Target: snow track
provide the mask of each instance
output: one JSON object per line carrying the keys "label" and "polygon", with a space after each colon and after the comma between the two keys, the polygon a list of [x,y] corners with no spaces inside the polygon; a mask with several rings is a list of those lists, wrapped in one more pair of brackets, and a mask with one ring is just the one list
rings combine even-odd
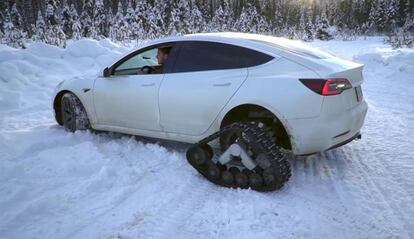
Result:
{"label": "snow track", "polygon": [[382,44],[380,37],[349,42],[315,42],[311,44],[343,57],[366,64],[363,90],[370,107],[360,141],[314,156],[291,158],[292,177],[282,190],[270,193],[220,188],[207,181],[188,164],[185,158],[185,152],[188,145],[168,142],[155,142],[136,137],[110,133],[66,132],[54,122],[50,104],[53,88],[59,82],[70,77],[87,77],[129,49],[104,41],[83,40],[71,43],[65,50],[36,43],[23,50],[16,50],[0,45],[0,143],[0,238],[222,238],[414,238],[414,117],[413,50],[393,50]]}

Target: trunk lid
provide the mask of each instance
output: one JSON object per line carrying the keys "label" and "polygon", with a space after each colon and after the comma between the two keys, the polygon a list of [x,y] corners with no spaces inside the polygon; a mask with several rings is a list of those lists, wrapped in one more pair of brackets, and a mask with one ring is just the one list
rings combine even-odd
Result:
{"label": "trunk lid", "polygon": [[352,86],[360,86],[363,82],[363,69],[364,65],[356,63],[335,57],[330,58],[322,59],[317,60],[321,62],[314,68],[317,73],[323,78],[344,78],[348,79]]}

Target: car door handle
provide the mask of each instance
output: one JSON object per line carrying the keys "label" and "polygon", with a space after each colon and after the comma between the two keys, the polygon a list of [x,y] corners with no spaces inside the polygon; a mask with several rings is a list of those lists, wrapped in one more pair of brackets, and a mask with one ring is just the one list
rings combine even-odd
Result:
{"label": "car door handle", "polygon": [[212,85],[215,87],[226,87],[231,85],[231,83],[229,82],[225,83],[223,83],[219,84],[221,83],[215,84]]}
{"label": "car door handle", "polygon": [[155,86],[155,83],[150,83],[146,84],[141,84],[141,87],[148,87]]}

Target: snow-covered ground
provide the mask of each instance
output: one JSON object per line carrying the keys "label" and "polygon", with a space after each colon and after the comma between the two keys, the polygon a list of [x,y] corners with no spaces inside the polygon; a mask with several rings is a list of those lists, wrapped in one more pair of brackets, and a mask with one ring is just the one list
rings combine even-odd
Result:
{"label": "snow-covered ground", "polygon": [[269,193],[219,188],[202,178],[185,160],[186,145],[163,142],[156,143],[129,136],[108,133],[96,134],[85,132],[67,133],[54,122],[50,101],[54,87],[63,79],[92,75],[130,49],[118,46],[106,40],[100,41],[84,40],[70,43],[66,50],[33,42],[26,50],[15,50],[0,44],[0,238],[269,238],[414,238],[414,50],[403,49],[394,50],[383,44],[381,38],[371,38],[367,40],[318,42],[312,44],[339,56],[366,64],[364,91],[369,109],[361,140],[331,151],[306,158],[298,158],[291,161],[293,173],[291,180],[281,191]]}

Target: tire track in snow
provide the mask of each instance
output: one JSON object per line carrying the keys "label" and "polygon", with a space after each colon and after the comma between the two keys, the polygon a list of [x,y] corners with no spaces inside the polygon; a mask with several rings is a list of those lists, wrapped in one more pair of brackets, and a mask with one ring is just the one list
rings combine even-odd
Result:
{"label": "tire track in snow", "polygon": [[[315,181],[322,176],[326,177],[321,179],[327,182],[325,185],[329,188],[329,192],[336,192],[333,196],[331,193],[330,197],[335,196],[331,201],[335,201],[335,205],[323,205],[328,209],[327,212],[320,212],[326,216],[332,215],[341,215],[341,217],[335,216],[335,221],[332,223],[346,225],[347,228],[357,229],[359,231],[364,230],[369,226],[365,223],[362,223],[354,216],[358,214],[352,207],[348,206],[352,203],[347,193],[349,190],[346,185],[343,184],[343,179],[340,172],[338,170],[341,166],[339,165],[343,162],[336,160],[338,158],[334,156],[332,151],[328,151],[313,157],[311,157],[314,167],[315,171],[311,172],[308,172]],[[315,170],[323,172],[323,174],[317,175],[313,172],[317,171]],[[320,199],[317,197],[314,203],[318,203]],[[313,185],[317,182],[312,182]],[[322,195],[318,195],[319,197]]]}
{"label": "tire track in snow", "polygon": [[[319,230],[318,227],[321,223],[328,223],[328,230],[343,230],[340,238],[354,237],[360,235],[354,232],[361,231],[366,231],[372,226],[359,220],[357,211],[350,207],[350,203],[346,185],[343,184],[341,176],[337,169],[341,162],[335,162],[331,166],[332,156],[329,151],[324,153],[308,157],[297,157],[292,162],[292,169],[293,175],[290,186],[295,190],[289,189],[289,194],[291,194],[295,203],[303,205],[313,205],[312,212],[307,218],[303,218],[301,224],[310,223],[305,220],[311,221],[309,226],[315,230]],[[321,196],[325,198],[325,200],[321,200]],[[325,235],[321,232],[320,236]]]}
{"label": "tire track in snow", "polygon": [[[387,202],[381,199],[381,193],[370,185],[370,180],[366,178],[364,170],[352,162],[359,161],[358,155],[353,155],[351,148],[341,148],[325,152],[319,155],[312,156],[301,160],[293,161],[292,166],[295,175],[292,181],[293,184],[303,184],[307,187],[309,187],[323,191],[315,191],[316,195],[312,194],[305,195],[302,187],[298,193],[290,192],[296,196],[304,199],[314,204],[320,203],[322,193],[325,197],[329,197],[328,202],[333,200],[336,204],[324,204],[318,211],[314,210],[311,216],[313,219],[315,213],[321,218],[329,218],[330,227],[338,227],[350,229],[341,236],[362,236],[354,232],[364,231],[368,235],[375,235],[381,237],[391,237],[400,236],[399,226],[392,219],[392,224],[374,220],[373,216],[381,216],[385,213],[372,206],[376,203],[381,202],[380,205],[385,205],[385,209],[387,216],[391,215],[394,219],[393,211]],[[321,223],[313,220],[313,226]],[[369,210],[367,212],[361,211],[361,209]]]}
{"label": "tire track in snow", "polygon": [[[190,234],[192,233],[185,230],[185,225],[188,221],[187,220],[192,214],[198,211],[202,208],[209,193],[212,193],[212,188],[216,186],[209,183],[211,182],[206,181],[198,175],[193,172],[190,179],[185,179],[186,183],[185,185],[179,188],[179,192],[175,192],[172,196],[172,200],[160,205],[156,215],[146,222],[146,229],[150,228],[154,230],[144,237],[147,238],[169,238],[178,237],[183,234]],[[183,175],[183,177],[187,177],[190,175]]]}
{"label": "tire track in snow", "polygon": [[[343,152],[343,149],[336,149],[323,154],[326,159],[324,163],[331,168],[335,179],[332,182],[332,186],[334,186],[344,208],[352,214],[352,225],[359,229],[359,231],[370,231],[374,230],[375,232],[370,234],[386,236],[393,236],[393,234],[389,234],[389,232],[377,226],[376,222],[373,222],[369,215],[361,211],[366,205],[370,205],[369,210],[371,210],[370,199],[376,194],[366,185],[366,181],[362,176],[362,172],[356,172],[354,166],[349,162],[353,160],[355,161],[360,159],[353,157]],[[344,163],[345,167],[341,169],[345,171],[338,171],[334,164],[338,163]],[[348,175],[349,171],[353,174]],[[363,184],[361,184],[361,180],[363,180]],[[356,177],[357,181],[354,181]],[[377,203],[377,200],[373,201]]]}
{"label": "tire track in snow", "polygon": [[[134,217],[123,223],[111,233],[107,234],[111,238],[128,238],[132,234],[139,238],[168,238],[184,231],[176,229],[178,228],[185,229],[186,218],[203,205],[208,193],[212,191],[208,188],[216,187],[202,178],[186,163],[184,154],[173,149],[172,152],[167,146],[166,156],[173,156],[169,153],[177,154],[178,159],[183,159],[183,161],[170,160],[169,157],[161,159],[149,159],[132,166],[140,170],[139,182],[137,181],[138,188],[142,185],[153,191],[156,189],[153,196],[157,194],[163,197],[160,204],[151,203],[157,210],[146,210],[139,209],[133,213]],[[123,152],[117,149],[108,151],[102,146],[101,152],[106,158],[115,157],[122,158],[128,161],[128,156],[131,152]],[[184,182],[171,189],[167,178],[172,176],[175,177],[179,176],[177,182],[171,182],[174,184]],[[123,201],[130,200],[141,196],[137,194],[142,190],[137,189],[133,194]],[[138,148],[146,147],[139,139]],[[101,216],[103,216],[110,210],[106,210]],[[192,180],[188,180],[189,176]]]}
{"label": "tire track in snow", "polygon": [[[387,206],[389,214],[393,215],[396,220],[399,221],[398,225],[393,226],[403,225],[405,231],[410,238],[414,237],[414,212],[412,205],[414,201],[412,196],[403,187],[399,186],[400,177],[396,178],[394,173],[389,171],[390,167],[386,160],[381,161],[381,163],[371,161],[369,167],[366,162],[362,160],[356,160],[357,167],[363,176],[368,188],[370,192],[377,196],[376,198],[381,201]],[[361,152],[370,154],[369,158],[376,158],[367,147],[365,144],[355,147],[354,146],[355,151],[350,151],[352,158],[363,158]],[[372,166],[376,170],[370,170]],[[383,180],[387,183],[382,185]],[[381,179],[381,183],[377,179]],[[384,189],[384,185],[388,186]],[[401,207],[400,204],[404,204]],[[380,173],[380,175],[376,174]]]}
{"label": "tire track in snow", "polygon": [[[346,178],[337,178],[333,184],[336,187],[346,187],[346,190],[339,189],[339,195],[343,198],[349,199],[349,194],[353,195],[354,203],[362,201],[363,205],[367,211],[367,216],[373,217],[369,214],[375,213],[375,220],[371,219],[372,224],[378,232],[382,232],[382,236],[391,236],[391,237],[403,234],[405,238],[410,238],[407,234],[408,230],[403,230],[400,225],[405,223],[401,219],[401,212],[391,203],[389,199],[372,177],[367,171],[367,167],[363,167],[364,161],[363,163],[364,158],[358,153],[357,154],[348,146],[347,146],[324,153],[328,159],[338,162],[338,159],[342,160],[348,166],[343,170],[351,170],[352,175],[350,180]],[[333,175],[339,175],[336,168],[331,164],[331,170],[336,171]],[[381,228],[377,227],[378,222],[381,226]],[[369,225],[364,229],[370,229]],[[356,215],[360,214],[360,212],[356,212]],[[363,143],[362,147],[366,147]],[[348,203],[348,205],[352,207],[352,205]],[[376,168],[377,171],[380,168]],[[343,172],[346,174],[349,172]],[[368,204],[370,206],[366,208]],[[374,208],[373,205],[377,205]]]}
{"label": "tire track in snow", "polygon": [[[165,172],[171,171],[171,169],[179,168],[181,163],[168,159],[160,161],[150,159],[137,165],[130,165],[131,168],[139,167],[140,171],[139,176],[130,190],[127,190],[128,195],[121,193],[122,194],[119,198],[115,200],[112,197],[111,204],[102,206],[104,210],[99,213],[94,215],[93,218],[107,218],[107,216],[116,212],[116,214],[120,214],[121,220],[128,220],[121,223],[116,227],[110,231],[103,232],[101,237],[106,238],[124,238],[125,231],[128,235],[134,232],[139,238],[149,238],[152,233],[149,229],[158,227],[155,225],[148,225],[147,221],[143,225],[139,225],[144,230],[137,233],[135,233],[138,226],[142,221],[140,210],[140,200],[146,200],[141,196],[146,195],[154,196],[164,191],[169,193],[167,195],[163,194],[164,197],[172,200],[167,200],[167,203],[173,201],[175,194],[172,194],[170,189],[166,189],[164,180],[160,180],[164,175]],[[85,222],[83,226],[66,237],[69,238],[88,238],[88,229],[94,226],[107,223],[106,221],[92,220],[91,221]],[[102,146],[101,152],[105,153],[106,157],[116,157],[127,160],[126,156],[123,152],[116,150],[109,152],[104,150],[105,146]],[[137,204],[138,209],[130,209],[125,215],[125,210],[124,205],[133,205]],[[144,147],[144,145],[138,143],[138,147]],[[131,219],[127,219],[133,215],[136,215]],[[79,213],[81,213],[82,208],[79,208]],[[90,203],[86,203],[87,207]]]}

